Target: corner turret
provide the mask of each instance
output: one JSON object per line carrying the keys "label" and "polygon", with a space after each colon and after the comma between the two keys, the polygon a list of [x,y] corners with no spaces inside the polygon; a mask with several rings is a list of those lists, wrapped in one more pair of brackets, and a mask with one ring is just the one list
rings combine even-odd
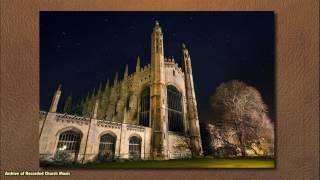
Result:
{"label": "corner turret", "polygon": [[188,119],[189,129],[189,130],[191,137],[191,147],[192,151],[195,156],[201,156],[203,155],[201,138],[200,135],[200,129],[198,116],[197,109],[197,105],[195,92],[193,78],[191,60],[189,52],[184,43],[183,42],[181,51],[182,53],[181,57],[182,59],[182,67],[185,77],[186,94]]}
{"label": "corner turret", "polygon": [[158,21],[156,21],[151,36],[151,87],[150,85],[151,107],[152,109],[151,114],[153,133],[153,159],[164,159],[168,158],[167,152],[168,152],[167,148],[167,144],[164,137],[167,137],[167,132],[165,120],[165,114],[166,110],[163,104],[165,97],[165,74],[164,57],[163,38],[163,34],[160,26]]}

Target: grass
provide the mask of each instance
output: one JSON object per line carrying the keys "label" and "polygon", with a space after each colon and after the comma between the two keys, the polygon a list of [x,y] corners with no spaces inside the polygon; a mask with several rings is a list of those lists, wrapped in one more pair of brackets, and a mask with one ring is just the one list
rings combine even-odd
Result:
{"label": "grass", "polygon": [[263,159],[259,158],[253,159],[252,158],[248,159],[211,159],[207,158],[205,159],[198,159],[176,160],[166,160],[158,161],[154,160],[140,161],[132,161],[116,162],[96,163],[78,164],[74,164],[59,166],[49,166],[49,168],[62,168],[83,169],[81,168],[90,169],[165,169],[190,168],[194,169],[222,168],[275,168],[275,163],[273,159]]}

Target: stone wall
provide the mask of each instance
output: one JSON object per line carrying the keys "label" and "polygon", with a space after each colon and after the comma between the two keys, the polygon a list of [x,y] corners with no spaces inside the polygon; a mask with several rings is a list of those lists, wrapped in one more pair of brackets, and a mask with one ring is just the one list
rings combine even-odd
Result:
{"label": "stone wall", "polygon": [[115,156],[124,159],[128,158],[129,140],[130,137],[135,136],[139,137],[142,141],[141,142],[141,159],[150,159],[151,130],[150,128],[122,123],[114,122],[107,121],[103,120],[92,119],[69,115],[49,112],[46,117],[44,125],[44,120],[40,118],[40,127],[43,123],[42,132],[40,135],[39,148],[40,155],[40,159],[48,159],[53,158],[56,152],[59,136],[63,131],[72,130],[81,134],[81,138],[79,154],[78,153],[77,161],[82,162],[94,161],[98,154],[99,150],[100,137],[105,134],[109,134],[116,138],[115,149]]}
{"label": "stone wall", "polygon": [[186,158],[190,158],[192,154],[191,153],[191,142],[189,138],[184,136],[183,134],[176,134],[172,132],[169,133],[168,143],[169,159],[177,159]]}
{"label": "stone wall", "polygon": [[[141,68],[141,70],[133,73],[128,76],[124,77],[124,79],[119,82],[113,84],[111,91],[110,99],[107,111],[108,116],[107,116],[106,120],[133,124],[137,124],[138,115],[139,109],[139,103],[140,99],[139,98],[143,88],[150,85],[150,77],[151,79],[150,70],[150,64],[149,64]],[[129,108],[127,107],[127,103],[129,103]]]}

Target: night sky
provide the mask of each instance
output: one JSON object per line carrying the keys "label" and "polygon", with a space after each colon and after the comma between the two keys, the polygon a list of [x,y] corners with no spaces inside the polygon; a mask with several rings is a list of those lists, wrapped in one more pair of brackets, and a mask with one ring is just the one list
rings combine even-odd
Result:
{"label": "night sky", "polygon": [[180,59],[181,43],[184,42],[189,50],[193,68],[194,83],[197,99],[200,122],[206,122],[212,120],[212,110],[210,104],[209,97],[214,94],[216,88],[220,83],[235,79],[240,80],[258,89],[268,107],[268,113],[272,120],[275,121],[275,102],[274,17],[273,12],[40,12],[40,110],[48,111],[53,94],[60,82],[62,86],[62,94],[59,105],[60,112],[67,96],[72,95],[74,101],[84,96],[94,88],[98,88],[99,82],[105,83],[108,77],[112,83],[116,71],[122,80],[125,64],[129,64],[129,74],[135,70],[136,58],[140,56],[142,66],[151,62],[150,55],[150,37],[155,20],[159,20],[164,36],[164,49],[165,57],[174,57],[181,66]]}

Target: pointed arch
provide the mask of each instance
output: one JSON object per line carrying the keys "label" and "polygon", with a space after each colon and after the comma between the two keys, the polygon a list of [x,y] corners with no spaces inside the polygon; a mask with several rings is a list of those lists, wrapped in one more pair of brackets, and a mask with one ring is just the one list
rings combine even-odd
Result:
{"label": "pointed arch", "polygon": [[67,161],[76,161],[80,150],[80,146],[83,135],[83,133],[77,128],[71,126],[62,129],[57,132],[57,143],[56,147],[55,158],[56,160]]}
{"label": "pointed arch", "polygon": [[116,138],[117,137],[109,133],[106,133],[100,136],[99,151],[98,156],[99,154],[100,159],[113,159],[113,158],[115,154]]}
{"label": "pointed arch", "polygon": [[182,98],[182,94],[176,87],[172,85],[168,85],[167,88],[167,100],[168,120],[168,127],[169,131],[180,132],[182,132],[184,128],[183,125],[183,113]]}
{"label": "pointed arch", "polygon": [[142,90],[140,96],[139,116],[139,120],[138,123],[139,125],[149,127],[150,125],[150,86],[145,86]]}
{"label": "pointed arch", "polygon": [[141,157],[141,148],[142,138],[138,135],[131,135],[129,138],[129,158],[132,159],[140,159]]}

